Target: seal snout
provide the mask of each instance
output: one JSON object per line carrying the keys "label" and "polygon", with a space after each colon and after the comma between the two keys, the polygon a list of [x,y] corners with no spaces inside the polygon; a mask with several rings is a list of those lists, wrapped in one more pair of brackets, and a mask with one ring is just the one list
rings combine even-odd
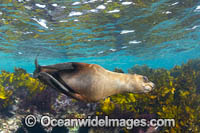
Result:
{"label": "seal snout", "polygon": [[149,92],[155,89],[155,84],[152,82],[147,83],[144,87],[144,92]]}

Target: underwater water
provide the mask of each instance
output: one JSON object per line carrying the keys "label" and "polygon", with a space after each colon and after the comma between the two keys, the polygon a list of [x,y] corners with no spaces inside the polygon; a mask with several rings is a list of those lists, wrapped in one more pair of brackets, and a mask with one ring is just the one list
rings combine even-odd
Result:
{"label": "underwater water", "polygon": [[145,64],[153,68],[165,68],[169,69],[176,65],[179,65],[191,59],[200,58],[200,2],[192,0],[133,0],[125,1],[121,0],[117,1],[107,0],[58,0],[49,0],[45,1],[41,0],[5,0],[0,2],[0,70],[14,71],[14,67],[20,67],[32,73],[34,69],[34,60],[38,54],[39,64],[46,65],[64,62],[78,62],[95,63],[101,65],[106,68],[112,70],[116,67],[125,70],[136,64]]}
{"label": "underwater water", "polygon": [[[31,128],[27,126],[24,120],[27,114],[32,114],[36,116],[37,120],[43,115],[47,115],[53,118],[85,118],[89,115],[103,117],[107,115],[112,118],[121,118],[125,119],[134,118],[143,118],[149,121],[152,118],[165,118],[174,119],[177,124],[173,127],[158,127],[153,126],[141,127],[134,127],[130,130],[120,127],[107,130],[90,127],[85,128],[92,132],[129,132],[142,133],[154,131],[166,133],[167,132],[192,132],[196,133],[200,131],[200,59],[200,1],[196,0],[90,0],[1,0],[0,3],[0,133],[9,132],[39,132],[43,133],[52,132],[62,132],[56,127],[41,127],[41,123],[36,123],[35,127]],[[140,94],[126,93],[113,95],[94,103],[85,103],[71,98],[51,88],[65,88],[69,85],[55,79],[59,75],[54,75],[49,81],[54,87],[43,84],[39,79],[33,77],[32,73],[35,69],[34,60],[37,58],[40,65],[47,65],[66,62],[81,62],[98,64],[112,71],[131,74],[135,73],[149,77],[140,78],[144,83],[151,81],[157,85],[155,89],[148,93]],[[62,128],[63,132],[76,132],[83,128],[67,126]],[[48,75],[47,79],[53,75]]]}

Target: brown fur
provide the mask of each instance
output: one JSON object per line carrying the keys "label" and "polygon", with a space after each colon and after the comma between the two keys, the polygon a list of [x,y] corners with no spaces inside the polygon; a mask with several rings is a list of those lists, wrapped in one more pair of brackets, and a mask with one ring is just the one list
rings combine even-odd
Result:
{"label": "brown fur", "polygon": [[[36,61],[36,69],[34,73],[34,75],[38,75],[35,77],[38,77],[43,81],[57,89],[60,90],[67,95],[79,100],[87,102],[95,102],[115,94],[127,92],[140,93],[147,92],[151,91],[154,87],[153,83],[148,81],[146,77],[144,79],[144,76],[135,74],[131,75],[132,74],[125,74],[113,72],[107,70],[100,66],[95,64],[79,63],[75,62],[65,63],[47,66],[39,66]],[[58,81],[57,83],[54,83],[50,80],[55,78]],[[70,91],[66,91],[61,88],[65,88],[69,90]],[[62,85],[57,84],[59,81]],[[55,87],[55,84],[59,87]],[[61,87],[63,84],[65,87]],[[52,76],[53,78],[50,77]]]}

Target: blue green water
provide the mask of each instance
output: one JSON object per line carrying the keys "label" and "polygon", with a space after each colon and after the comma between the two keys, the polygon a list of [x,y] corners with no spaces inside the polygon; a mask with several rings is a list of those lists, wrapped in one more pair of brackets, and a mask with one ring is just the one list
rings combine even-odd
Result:
{"label": "blue green water", "polygon": [[200,2],[193,0],[133,0],[125,1],[121,0],[117,1],[107,0],[58,0],[49,0],[45,1],[41,0],[18,0],[12,1],[10,0],[0,1],[0,70],[14,71],[14,67],[21,67],[32,73],[34,69],[34,59],[39,54],[38,58],[40,65],[46,65],[64,62],[78,62],[95,63],[101,65],[106,68],[112,70],[116,67],[126,70],[136,64],[145,64],[153,68],[165,68],[169,69],[176,65],[179,65],[191,59],[200,58]]}

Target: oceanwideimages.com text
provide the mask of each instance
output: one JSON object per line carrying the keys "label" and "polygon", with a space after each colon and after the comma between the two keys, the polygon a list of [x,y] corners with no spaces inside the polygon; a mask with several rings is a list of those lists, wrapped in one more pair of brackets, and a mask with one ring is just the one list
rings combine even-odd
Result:
{"label": "oceanwideimages.com text", "polygon": [[135,127],[151,127],[149,126],[156,127],[174,127],[175,125],[175,120],[173,119],[153,119],[149,120],[145,119],[111,119],[107,116],[103,117],[105,118],[100,118],[97,116],[93,117],[89,116],[87,118],[83,119],[58,119],[52,118],[48,116],[43,116],[39,119],[37,118],[33,115],[27,115],[25,119],[25,124],[29,127],[34,127],[37,122],[39,122],[42,126],[47,127],[51,126],[52,127],[57,127],[55,126],[63,127],[61,126],[72,127],[74,126],[85,127],[123,127],[121,128],[125,127],[128,129],[132,129]]}

